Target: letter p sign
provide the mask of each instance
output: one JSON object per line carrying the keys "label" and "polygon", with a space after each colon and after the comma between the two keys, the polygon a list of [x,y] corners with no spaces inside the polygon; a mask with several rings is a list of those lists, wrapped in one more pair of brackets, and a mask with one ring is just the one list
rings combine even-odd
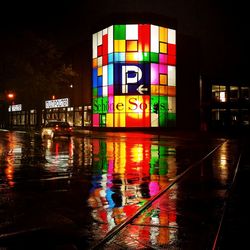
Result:
{"label": "letter p sign", "polygon": [[122,93],[128,93],[128,84],[138,84],[142,77],[142,71],[138,66],[134,65],[123,65],[122,68]]}

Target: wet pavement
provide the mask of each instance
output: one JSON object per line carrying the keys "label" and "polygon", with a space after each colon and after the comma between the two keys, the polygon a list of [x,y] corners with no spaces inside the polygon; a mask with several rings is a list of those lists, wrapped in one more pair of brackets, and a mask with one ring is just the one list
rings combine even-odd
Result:
{"label": "wet pavement", "polygon": [[[234,188],[231,188],[240,154],[247,147],[241,140],[196,133],[153,134],[138,132],[103,132],[81,131],[71,138],[46,139],[42,140],[38,134],[34,133],[0,131],[0,249],[89,249],[93,248],[112,249],[213,249],[223,213],[226,213],[216,245],[216,249],[231,249],[228,239],[233,240],[231,227],[231,218],[240,219],[235,217],[235,204],[239,204],[246,209],[241,197],[241,190],[237,189],[237,183],[242,185],[240,180],[246,180],[245,172],[250,170],[248,154],[244,151],[239,169]],[[234,230],[238,232],[237,224],[234,220]],[[233,233],[240,238],[241,234]]]}

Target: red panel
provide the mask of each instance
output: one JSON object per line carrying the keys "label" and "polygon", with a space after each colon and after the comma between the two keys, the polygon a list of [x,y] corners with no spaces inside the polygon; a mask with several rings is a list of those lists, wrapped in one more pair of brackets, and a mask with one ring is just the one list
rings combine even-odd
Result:
{"label": "red panel", "polygon": [[149,52],[150,50],[150,25],[146,24],[141,24],[139,25],[138,26],[138,35],[139,45],[139,49],[138,47],[139,52]]}
{"label": "red panel", "polygon": [[167,54],[168,53],[170,55],[176,55],[176,45],[174,44],[168,44]]}
{"label": "red panel", "polygon": [[176,56],[168,55],[168,64],[171,65],[176,65]]}
{"label": "red panel", "polygon": [[97,53],[98,57],[102,56],[103,50],[102,44],[101,46],[100,44],[97,48]]}
{"label": "red panel", "polygon": [[107,65],[108,63],[108,55],[106,54],[104,55],[103,55],[102,59],[102,63],[103,65]]}
{"label": "red panel", "polygon": [[107,55],[108,53],[108,35],[107,34],[103,36],[103,46],[102,44],[103,48],[103,55]]}

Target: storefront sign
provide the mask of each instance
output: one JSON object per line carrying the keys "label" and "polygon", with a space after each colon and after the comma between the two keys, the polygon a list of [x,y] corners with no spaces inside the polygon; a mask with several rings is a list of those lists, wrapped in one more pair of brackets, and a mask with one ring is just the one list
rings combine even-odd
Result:
{"label": "storefront sign", "polygon": [[49,100],[45,101],[45,107],[46,109],[55,108],[59,108],[68,107],[69,105],[69,100],[68,98],[65,98],[61,99]]}
{"label": "storefront sign", "polygon": [[17,105],[13,105],[9,106],[8,111],[11,112],[22,111],[22,104],[15,104]]}

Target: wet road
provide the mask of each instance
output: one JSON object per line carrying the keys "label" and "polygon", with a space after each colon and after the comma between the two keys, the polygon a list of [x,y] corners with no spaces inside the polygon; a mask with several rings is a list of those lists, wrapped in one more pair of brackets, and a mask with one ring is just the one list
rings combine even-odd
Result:
{"label": "wet road", "polygon": [[[70,139],[64,138],[42,140],[38,134],[33,133],[0,131],[0,249],[89,249],[94,247],[112,249],[133,249],[137,248],[146,249],[154,248],[175,249],[193,249],[193,241],[197,242],[197,249],[205,249],[212,244],[216,231],[227,189],[232,180],[238,155],[238,148],[236,143],[214,138],[194,136],[164,136],[130,132],[124,133],[102,133],[92,132],[75,136]],[[110,231],[115,229],[139,210],[149,203],[153,203],[140,216],[128,222],[124,228],[107,241],[103,241]],[[189,168],[195,165],[179,182],[170,187],[170,184]],[[200,160],[217,147],[219,148],[204,162]],[[160,191],[167,189],[160,198],[152,202],[154,198]]]}

